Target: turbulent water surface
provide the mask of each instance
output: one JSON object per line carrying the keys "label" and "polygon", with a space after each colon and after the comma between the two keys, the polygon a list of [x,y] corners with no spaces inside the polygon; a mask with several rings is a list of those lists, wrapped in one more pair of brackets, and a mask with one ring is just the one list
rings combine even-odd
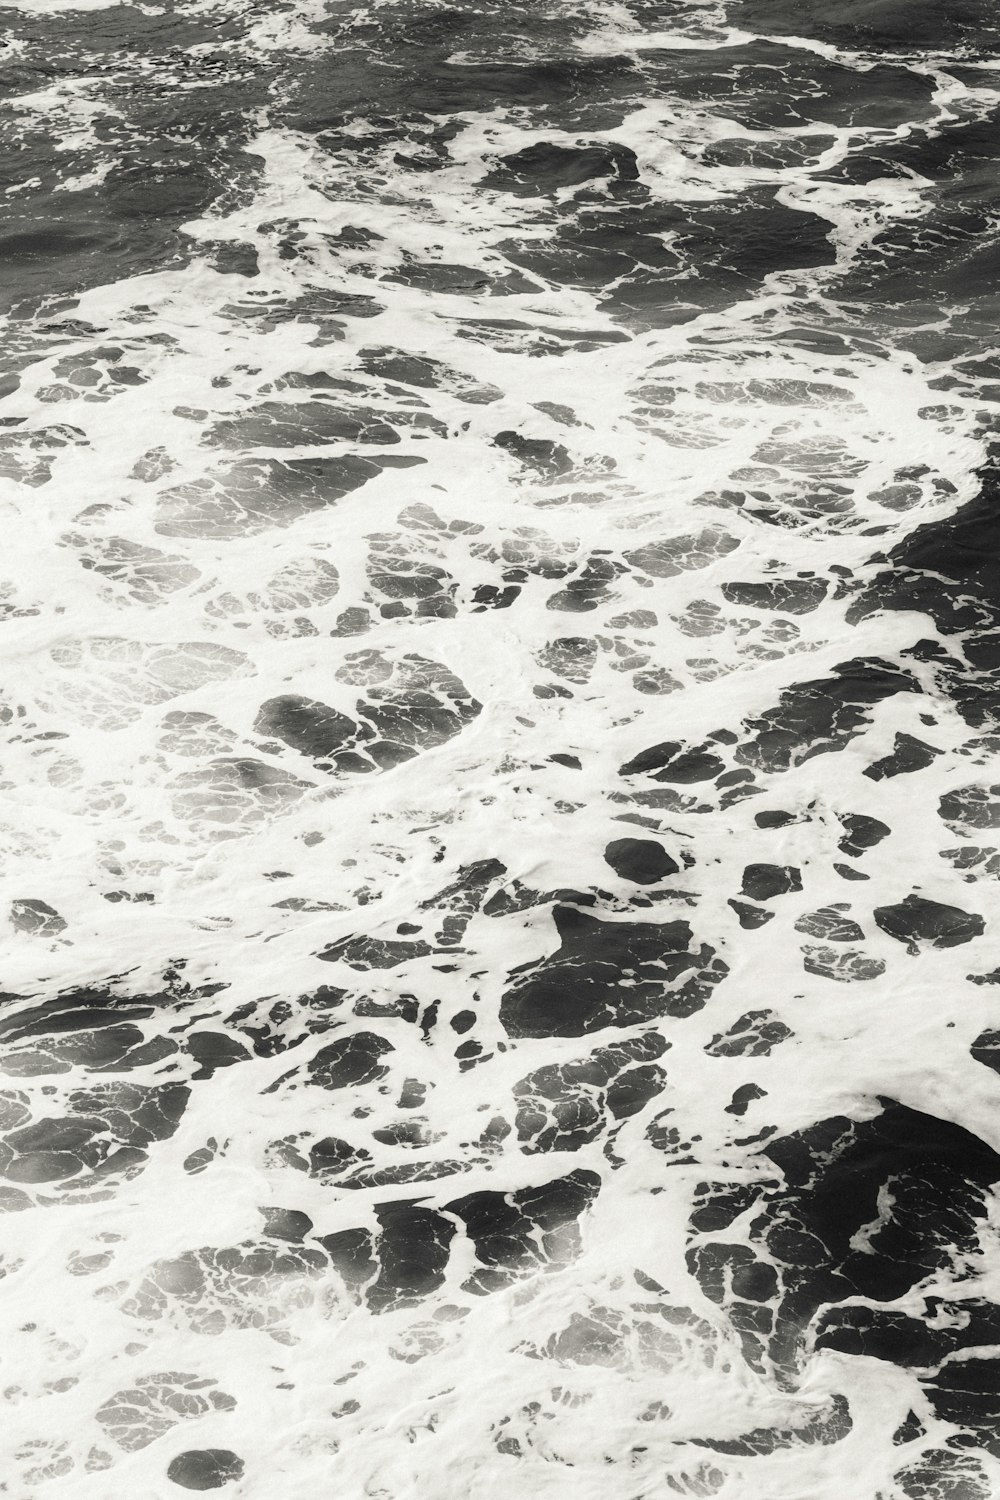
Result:
{"label": "turbulent water surface", "polygon": [[214,1488],[241,1500],[994,1500],[1000,1492],[1000,681],[1000,15],[993,0],[367,0],[18,0],[0,10],[0,386],[2,853],[0,1494],[14,1500],[156,1500]]}

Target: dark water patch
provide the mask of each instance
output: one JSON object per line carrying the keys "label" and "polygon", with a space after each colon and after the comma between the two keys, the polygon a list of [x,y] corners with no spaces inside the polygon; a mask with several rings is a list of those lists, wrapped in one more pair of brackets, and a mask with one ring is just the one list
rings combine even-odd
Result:
{"label": "dark water patch", "polygon": [[259,275],[258,249],[253,244],[226,240],[215,242],[201,238],[200,243],[200,252],[208,255],[212,266],[221,275],[238,275],[249,278]]}
{"label": "dark water patch", "polygon": [[598,351],[609,345],[627,341],[629,334],[605,329],[582,329],[551,325],[534,326],[521,320],[505,319],[463,318],[455,328],[456,336],[477,343],[485,344],[501,353],[525,354],[532,357],[558,356],[569,353],[588,353]]}
{"label": "dark water patch", "polygon": [[245,756],[213,758],[197,770],[174,776],[168,785],[173,809],[176,815],[195,825],[202,823],[212,827],[216,837],[238,837],[245,824],[290,807],[313,788],[313,783],[260,760]]}
{"label": "dark water patch", "polygon": [[[597,643],[586,636],[559,637],[552,641],[540,652],[538,658],[541,665],[566,681],[581,685],[589,680],[597,660]],[[539,691],[536,687],[536,696],[551,695],[545,690]]]}
{"label": "dark water patch", "polygon": [[498,860],[485,858],[460,867],[456,879],[434,895],[421,903],[419,908],[420,912],[436,912],[441,925],[435,936],[437,941],[446,947],[460,942],[473,915],[483,907],[487,894],[506,874],[506,867]]}
{"label": "dark water patch", "polygon": [[861,941],[864,937],[864,931],[859,924],[846,914],[849,909],[849,903],[838,903],[805,914],[794,923],[796,931],[823,941],[840,943]]}
{"label": "dark water patch", "polygon": [[863,773],[869,779],[877,781],[927,769],[942,751],[909,734],[896,732],[893,751],[888,755],[872,763]]}
{"label": "dark water patch", "polygon": [[75,72],[82,59],[99,71],[101,65],[116,64],[123,58],[141,56],[158,59],[177,50],[221,42],[232,43],[245,33],[246,27],[240,18],[219,10],[203,21],[172,7],[159,13],[127,4],[85,11],[66,9],[50,16],[34,14],[21,8],[0,8],[0,18],[6,35],[26,45],[27,63],[19,53],[16,67],[36,67],[44,78],[64,70]]}
{"label": "dark water patch", "polygon": [[555,902],[570,902],[581,907],[594,907],[597,903],[597,896],[592,892],[582,892],[567,888],[551,891],[540,891],[516,879],[491,896],[482,909],[484,914],[491,917],[504,917],[512,913],[530,910],[541,905],[549,905]]}
{"label": "dark water patch", "polygon": [[483,180],[482,185],[526,196],[547,196],[594,181],[605,181],[612,184],[638,181],[639,173],[635,153],[627,146],[616,144],[570,147],[542,141],[500,159],[498,165]]}
{"label": "dark water patch", "polygon": [[375,1206],[381,1230],[377,1247],[380,1272],[366,1294],[367,1304],[375,1313],[407,1305],[437,1289],[444,1281],[451,1243],[456,1233],[456,1225],[442,1215],[415,1202],[397,1201]]}
{"label": "dark water patch", "polygon": [[179,1317],[196,1333],[218,1334],[228,1326],[239,1328],[270,1328],[281,1322],[282,1297],[300,1307],[313,1301],[313,1284],[330,1266],[324,1251],[310,1246],[274,1243],[265,1239],[234,1246],[204,1246],[171,1259],[154,1262],[135,1290],[122,1304],[124,1312],[145,1324],[168,1315]]}
{"label": "dark water patch", "polygon": [[264,1223],[264,1233],[270,1237],[297,1243],[301,1243],[314,1227],[312,1219],[302,1211],[275,1207],[265,1207],[260,1210]]}
{"label": "dark water patch", "polygon": [[[763,1291],[774,1319],[768,1331],[741,1328],[745,1357],[758,1369],[766,1353],[784,1379],[804,1360],[810,1322],[823,1307],[856,1298],[882,1305],[904,1295],[926,1277],[958,1270],[981,1255],[978,1235],[987,1218],[986,1193],[1000,1177],[1000,1155],[960,1126],[882,1099],[880,1112],[867,1121],[836,1117],[771,1142],[762,1153],[784,1174],[781,1188],[762,1190],[750,1225],[748,1246],[705,1237],[688,1253],[690,1266],[710,1298],[731,1311],[749,1300],[733,1268],[763,1289],[777,1271],[775,1292]],[[822,1327],[862,1327],[867,1314],[854,1310],[826,1312]],[[709,1187],[695,1223],[715,1225],[715,1218],[705,1219],[706,1208],[727,1190]]]}
{"label": "dark water patch", "polygon": [[[922,1319],[898,1311],[866,1306],[843,1306],[833,1309],[822,1318],[817,1334],[817,1346],[855,1355],[865,1355],[889,1361],[904,1368],[932,1368],[940,1364],[945,1356],[966,1343],[965,1329],[932,1326]],[[987,1305],[980,1305],[987,1314],[985,1319],[977,1318],[972,1343],[995,1342],[998,1332],[996,1312]],[[961,1311],[966,1314],[977,1311],[974,1303],[964,1302]]]}
{"label": "dark water patch", "polygon": [[988,99],[983,99],[978,106],[984,112],[982,117],[948,120],[935,124],[933,131],[914,131],[901,140],[878,142],[862,149],[884,168],[900,167],[925,179],[938,189],[938,195],[943,202],[987,205],[996,201],[996,183],[992,179],[990,170],[997,158],[996,112],[989,108]]}
{"label": "dark water patch", "polygon": [[617,1121],[631,1117],[665,1089],[668,1077],[659,1062],[670,1044],[654,1032],[644,1036],[607,1047],[597,1048],[588,1057],[563,1064],[548,1064],[521,1079],[514,1089],[516,1133],[524,1152],[574,1151],[596,1140]]}
{"label": "dark water patch", "polygon": [[918,954],[923,944],[938,948],[954,947],[971,941],[984,933],[985,919],[977,913],[967,913],[959,908],[937,902],[912,893],[903,902],[888,906],[875,908],[873,915],[876,922],[882,930],[906,945],[911,954]]}
{"label": "dark water patch", "polygon": [[723,583],[722,592],[727,601],[736,605],[798,616],[810,613],[818,608],[827,596],[828,582],[822,579],[793,579],[761,583],[743,582]]}
{"label": "dark water patch", "polygon": [[839,820],[846,831],[837,846],[842,852],[858,859],[869,849],[875,847],[885,838],[891,834],[891,828],[879,820],[865,814],[846,813],[841,815]]}
{"label": "dark water patch", "polygon": [[355,702],[355,719],[322,703],[296,695],[285,695],[264,702],[254,723],[258,733],[270,735],[316,762],[316,769],[356,774],[388,769],[451,739],[477,717],[483,707],[473,699],[460,681],[440,665],[411,654],[395,669],[376,653],[366,653],[343,669],[354,677],[357,668],[360,682],[368,665],[372,665],[375,683],[389,678],[388,686],[373,686],[367,696]]}
{"label": "dark water patch", "polygon": [[629,1026],[667,1016],[683,1018],[702,1008],[728,970],[708,943],[692,949],[691,929],[686,922],[655,924],[602,921],[574,907],[556,906],[553,916],[560,945],[552,955],[512,973],[515,979],[502,997],[500,1020],[511,1037],[581,1036],[608,1027]]}
{"label": "dark water patch", "polygon": [[0,433],[0,476],[35,489],[50,482],[60,452],[89,446],[89,441],[82,430],[67,423],[46,427],[17,429]]}
{"label": "dark water patch", "polygon": [[975,1457],[943,1448],[928,1448],[920,1457],[897,1472],[894,1477],[908,1500],[990,1500],[993,1490],[992,1476],[987,1474]]}
{"label": "dark water patch", "polygon": [[207,211],[219,191],[217,184],[206,167],[187,161],[149,157],[111,168],[105,178],[101,195],[115,220],[139,219],[160,222],[173,219],[182,220],[198,217]]}
{"label": "dark water patch", "polygon": [[[1000,515],[995,454],[979,473],[981,487],[976,497],[952,514],[918,528],[888,554],[892,569],[880,572],[847,614],[851,621],[866,618],[879,609],[904,609],[928,614],[948,641],[950,651],[931,641],[921,653],[928,660],[940,662],[938,674],[941,685],[970,724],[983,725],[1000,713],[1000,699],[990,673],[1000,660]],[[951,654],[960,648],[962,657]]]}
{"label": "dark water patch", "polygon": [[861,952],[823,946],[803,945],[801,952],[805,972],[841,983],[869,982],[882,976],[886,970],[886,962],[881,959],[867,957]]}
{"label": "dark water patch", "polygon": [[376,1032],[356,1032],[320,1048],[308,1066],[309,1081],[325,1089],[332,1090],[362,1085],[384,1077],[388,1070],[380,1058],[394,1050],[389,1042]]}
{"label": "dark water patch", "polygon": [[623,553],[625,561],[638,570],[656,578],[674,577],[684,571],[706,567],[735,551],[741,542],[723,527],[712,524],[697,532],[680,535],[657,541],[651,541]]}
{"label": "dark water patch", "polygon": [[831,677],[799,683],[782,692],[777,706],[745,722],[753,737],[735,750],[737,760],[766,771],[780,771],[824,753],[840,751],[871,724],[870,708],[898,692],[921,693],[920,684],[910,673],[878,659],[849,661],[834,668]]}
{"label": "dark water patch", "polygon": [[[460,586],[444,568],[433,562],[413,556],[407,539],[397,533],[369,539],[369,558],[366,571],[370,595],[383,619],[400,619],[415,615],[423,617],[452,618],[459,612],[455,598]],[[505,603],[498,597],[494,600],[481,585],[473,593],[474,604],[479,607],[508,607],[520,591],[512,590]]]}
{"label": "dark water patch", "polygon": [[[881,1359],[916,1372],[934,1415],[962,1431],[955,1445],[981,1447],[996,1456],[1000,1453],[1000,1363],[990,1351],[1000,1340],[1000,1319],[995,1305],[971,1297],[943,1303],[940,1297],[926,1298],[924,1317],[869,1306],[837,1307],[820,1319],[816,1347]],[[942,1323],[929,1321],[943,1313]]]}
{"label": "dark water patch", "polygon": [[835,136],[823,136],[810,132],[798,138],[773,137],[769,139],[735,138],[711,141],[702,151],[702,161],[709,166],[762,169],[768,171],[779,171],[811,165],[824,153],[836,144]]}
{"label": "dark water patch", "polygon": [[1000,828],[1000,785],[968,785],[947,792],[939,799],[938,815],[955,834],[968,835],[974,830]]}
{"label": "dark water patch", "polygon": [[933,84],[925,75],[901,66],[877,65],[863,70],[770,40],[758,40],[706,50],[643,50],[641,66],[657,92],[713,107],[713,113],[736,122],[748,130],[764,132],[816,124],[849,127],[893,127],[929,117]]}
{"label": "dark water patch", "polygon": [[[117,1391],[100,1406],[95,1415],[105,1434],[126,1452],[139,1451],[167,1433],[180,1422],[220,1411],[233,1411],[238,1405],[233,1397],[215,1387],[216,1381],[185,1372],[162,1371],[134,1378],[134,1383]],[[109,1252],[99,1253],[90,1257],[74,1257],[75,1274],[90,1274],[112,1259]]]}
{"label": "dark water patch", "polygon": [[488,275],[483,270],[454,263],[436,261],[420,262],[404,253],[403,265],[395,270],[385,273],[381,279],[388,283],[452,296],[488,293],[490,295],[515,295],[539,291],[538,282],[512,271],[500,276]]}
{"label": "dark water patch", "polygon": [[893,1435],[892,1441],[895,1446],[900,1446],[906,1443],[914,1441],[926,1435],[926,1430],[915,1413],[911,1410],[897,1428]]}
{"label": "dark water patch", "polygon": [[309,1148],[307,1161],[303,1160],[296,1148],[290,1147],[284,1158],[289,1164],[308,1171],[310,1175],[325,1181],[340,1176],[347,1171],[371,1160],[371,1153],[363,1147],[358,1147],[339,1137],[325,1137],[314,1142]]}
{"label": "dark water patch", "polygon": [[795,0],[732,0],[726,9],[731,24],[770,35],[806,36],[852,50],[867,48],[875,52],[912,53],[927,48],[933,51],[995,49],[1000,38],[1000,24],[990,0],[957,0],[944,9],[934,0],[840,0],[804,15]]}
{"label": "dark water patch", "polygon": [[495,435],[493,443],[541,479],[558,478],[572,471],[574,465],[566,448],[547,439],[526,438],[514,430],[506,430]]}
{"label": "dark water patch", "polygon": [[191,1074],[192,1082],[212,1077],[216,1071],[249,1060],[252,1055],[242,1043],[220,1031],[201,1030],[188,1033],[185,1039],[185,1049],[197,1064],[197,1070]]}
{"label": "dark water patch", "polygon": [[746,866],[743,873],[741,890],[742,894],[756,901],[772,899],[777,896],[802,890],[801,872],[798,868],[765,863],[755,863]]}
{"label": "dark water patch", "polygon": [[425,942],[364,935],[342,939],[319,952],[317,956],[324,961],[342,962],[359,971],[390,969],[428,955],[436,950]]}
{"label": "dark water patch", "polygon": [[645,774],[653,781],[674,784],[691,784],[713,779],[725,770],[725,762],[705,746],[688,750],[679,742],[668,741],[651,747],[632,758],[621,767],[619,774],[626,776]]}
{"label": "dark water patch", "polygon": [[242,1478],[245,1468],[244,1460],[229,1449],[187,1450],[171,1460],[167,1468],[167,1478],[179,1487],[193,1491],[205,1491],[219,1489]]}
{"label": "dark water patch", "polygon": [[997,186],[998,137],[996,108],[985,118],[947,123],[931,136],[915,135],[903,142],[877,146],[848,162],[849,176],[863,179],[869,165],[874,176],[914,175],[925,181],[925,212],[918,217],[895,218],[867,246],[856,253],[847,272],[836,280],[841,299],[865,306],[866,312],[904,335],[919,357],[930,360],[980,353],[983,342],[989,343],[998,313],[994,288],[1000,255],[1000,191]]}
{"label": "dark water patch", "polygon": [[78,548],[81,566],[121,586],[133,600],[146,604],[156,604],[175,591],[186,588],[200,579],[200,571],[180,555],[133,543],[121,537],[100,538],[91,543],[81,533],[69,533],[64,542]]}
{"label": "dark water patch", "polygon": [[128,1021],[144,1020],[154,1015],[156,1005],[164,1000],[166,996],[122,998],[105,989],[84,989],[67,991],[51,1000],[14,1010],[0,1019],[0,1039],[6,1042],[29,1037],[56,1034],[81,1028],[104,1027]]}
{"label": "dark water patch", "polygon": [[769,1010],[745,1012],[725,1033],[718,1033],[703,1047],[706,1054],[713,1057],[769,1056],[773,1049],[793,1036],[792,1030]]}
{"label": "dark water patch", "polygon": [[[306,401],[294,403],[266,402],[234,418],[223,419],[206,432],[203,441],[206,445],[227,448],[296,448],[302,446],[325,446],[337,441],[386,446],[400,443],[400,435],[395,426],[386,421],[382,413],[362,410],[344,411],[331,403]],[[443,424],[423,413],[393,414],[393,423],[418,426],[444,436],[448,433]]]}
{"label": "dark water patch", "polygon": [[613,600],[616,595],[609,590],[615,581],[625,569],[613,559],[598,555],[592,555],[586,561],[581,571],[567,583],[566,587],[551,594],[546,602],[546,608],[560,612],[585,613]]}
{"label": "dark water patch", "polygon": [[[563,123],[591,123],[592,129],[606,129],[620,123],[628,108],[624,103],[639,78],[633,62],[624,57],[593,58],[578,54],[532,58],[517,62],[451,62],[456,36],[439,37],[434,46],[395,42],[383,33],[376,52],[338,48],[333,52],[319,52],[304,60],[292,100],[282,110],[283,119],[294,128],[321,136],[369,113],[374,100],[382,117],[457,114],[463,111],[528,110],[541,121],[548,115]],[[494,56],[500,39],[494,33],[489,46]]]}
{"label": "dark water patch", "polygon": [[[8,10],[10,36],[23,45],[16,64],[7,74],[10,114],[0,129],[0,181],[14,191],[0,243],[0,262],[6,271],[0,309],[28,316],[47,301],[121,279],[187,263],[202,250],[179,226],[215,207],[232,206],[256,184],[259,161],[246,153],[253,112],[268,101],[271,81],[267,68],[235,68],[220,54],[188,54],[185,48],[241,35],[241,23],[221,17],[211,26],[174,14],[150,15],[129,5],[87,13],[86,22],[74,11],[42,18]],[[49,102],[19,103],[19,94],[82,80],[96,107],[91,124],[74,130],[61,150],[67,125],[58,91]],[[78,185],[92,175],[92,186]]]}
{"label": "dark water patch", "polygon": [[623,57],[589,58],[579,55],[512,62],[449,62],[454,42],[451,38],[442,48],[390,47],[378,59],[369,52],[342,50],[313,56],[302,68],[293,100],[282,109],[283,120],[294,128],[322,137],[370,111],[373,99],[378,101],[378,115],[436,115],[495,110],[526,110],[540,123],[548,117],[564,128],[574,125],[599,130],[618,126],[628,111],[628,95],[641,90],[641,79],[632,61]]}
{"label": "dark water patch", "polygon": [[503,393],[497,388],[456,370],[439,360],[425,355],[418,355],[378,345],[359,352],[358,361],[364,372],[389,381],[423,390],[443,388],[459,400],[471,404],[489,404],[501,398]]}
{"label": "dark water patch", "polygon": [[30,1077],[66,1073],[79,1066],[95,1072],[127,1072],[176,1055],[182,1043],[154,1031],[147,1037],[147,1028],[138,1023],[152,1021],[171,1005],[171,997],[165,994],[134,1001],[124,1000],[105,990],[73,990],[37,1005],[16,1010],[0,1024],[0,1040],[3,1044],[0,1070],[10,1076]]}
{"label": "dark water patch", "polygon": [[87,1016],[78,1019],[75,1027],[63,1030],[61,1035],[53,1036],[45,1034],[22,1041],[22,1045],[3,1055],[0,1070],[9,1075],[25,1077],[67,1073],[79,1065],[96,1072],[129,1072],[172,1056],[178,1049],[178,1044],[169,1038],[154,1035],[147,1040],[145,1031],[137,1025],[112,1019],[103,1022],[101,1017]]}
{"label": "dark water patch", "polygon": [[735,898],[731,898],[727,903],[735,913],[742,929],[747,930],[755,930],[765,925],[774,918],[775,912]]}
{"label": "dark water patch", "polygon": [[[439,171],[451,163],[450,144],[466,129],[462,119],[440,120],[411,108],[400,112],[378,114],[362,122],[356,117],[340,118],[318,138],[323,150],[352,165],[360,165],[393,146],[401,146],[407,149],[394,152],[393,164],[408,173],[426,173]],[[335,235],[323,235],[330,247],[351,250],[363,250],[374,244],[384,242],[384,236],[372,229],[348,224]],[[282,258],[297,259],[292,239],[283,242]],[[366,196],[369,189],[361,180],[355,185],[358,196]]]}
{"label": "dark water patch", "polygon": [[502,1288],[521,1275],[572,1256],[580,1247],[578,1222],[596,1198],[600,1188],[600,1176],[591,1170],[578,1170],[561,1179],[507,1194],[487,1189],[449,1202],[445,1210],[458,1216],[463,1222],[479,1263],[467,1282],[467,1289],[480,1293]]}
{"label": "dark water patch", "polygon": [[774,271],[831,264],[835,258],[827,220],[780,204],[771,188],[753,188],[733,198],[675,205],[647,199],[609,207],[584,205],[566,213],[546,240],[506,240],[498,246],[510,262],[554,285],[592,292],[613,313],[637,327],[671,326],[744,297]]}
{"label": "dark water patch", "polygon": [[767,1096],[767,1091],[756,1084],[752,1083],[738,1087],[733,1093],[730,1104],[723,1106],[725,1112],[741,1119],[746,1114],[752,1103]]}
{"label": "dark water patch", "polygon": [[757,827],[763,829],[770,829],[786,827],[798,821],[795,814],[782,810],[774,810],[756,813],[754,820]]}
{"label": "dark water patch", "polygon": [[607,862],[621,878],[643,885],[657,883],[669,875],[678,873],[680,866],[667,852],[663,845],[656,840],[624,838],[612,842],[605,847],[604,857]]}
{"label": "dark water patch", "polygon": [[[39,1115],[29,1123],[19,1123],[0,1138],[0,1172],[6,1180],[51,1192],[58,1188],[84,1193],[135,1175],[145,1166],[150,1145],[169,1139],[178,1128],[190,1095],[190,1088],[177,1083],[152,1086],[102,1082],[70,1092],[60,1115]],[[18,1206],[30,1206],[29,1198]],[[18,1110],[18,1119],[27,1118]]]}
{"label": "dark water patch", "polygon": [[388,469],[409,467],[425,462],[417,456],[399,455],[358,456],[348,455],[335,458],[320,457],[282,460],[244,458],[206,477],[162,493],[155,530],[159,535],[184,538],[236,539],[259,532],[287,527],[302,517],[327,507]]}
{"label": "dark water patch", "polygon": [[743,1214],[756,1205],[760,1195],[760,1188],[755,1184],[719,1184],[701,1182],[696,1185],[694,1204],[690,1218],[691,1228],[698,1233],[716,1233],[730,1228]]}
{"label": "dark water patch", "polygon": [[[122,1181],[142,1173],[152,1147],[174,1137],[192,1092],[188,1082],[136,1082],[119,1076],[165,1064],[175,1074],[184,1069],[191,1082],[212,1077],[215,1070],[250,1060],[248,1049],[222,1031],[188,1030],[183,1018],[189,1004],[204,1005],[221,986],[204,986],[192,991],[175,971],[161,992],[127,998],[110,989],[77,989],[8,1013],[4,1022],[0,1070],[8,1077],[39,1079],[72,1073],[75,1085],[57,1105],[10,1090],[0,1099],[0,1171],[6,1179],[41,1193],[40,1202],[51,1203],[54,1191],[103,1197]],[[10,1208],[27,1208],[31,1201],[24,1193]],[[165,1019],[181,1016],[168,1031]],[[46,1084],[45,1095],[56,1092]]]}
{"label": "dark water patch", "polygon": [[[935,1415],[944,1420],[970,1429],[981,1438],[983,1446],[995,1456],[1000,1456],[1000,1359],[984,1357],[948,1362],[924,1387]],[[989,1342],[995,1343],[997,1325],[994,1317],[987,1325],[993,1337]]]}
{"label": "dark water patch", "polygon": [[478,1295],[505,1287],[521,1276],[572,1257],[580,1248],[578,1221],[597,1195],[601,1179],[592,1171],[578,1171],[545,1184],[508,1193],[486,1190],[447,1202],[440,1212],[413,1199],[375,1205],[379,1232],[357,1228],[319,1237],[319,1241],[344,1281],[375,1313],[411,1305],[437,1290],[444,1281],[459,1220],[473,1246],[476,1263],[464,1289]]}
{"label": "dark water patch", "polygon": [[[974,1060],[1000,1074],[1000,1031],[988,1028],[979,1034],[970,1046],[970,1054]],[[1000,975],[982,976],[991,983],[1000,982]]]}
{"label": "dark water patch", "polygon": [[[286,298],[274,293],[259,292],[255,299],[224,306],[221,313],[241,323],[248,322],[267,332],[290,323],[316,325],[316,336],[309,341],[312,346],[321,347],[344,340],[344,318],[374,318],[386,310],[372,295],[325,288],[310,288],[291,298]],[[341,381],[335,387],[353,392],[364,388]]]}
{"label": "dark water patch", "polygon": [[229,1032],[245,1042],[257,1057],[273,1057],[300,1046],[308,1037],[325,1033],[338,1025],[341,1020],[335,1014],[345,1001],[348,991],[331,986],[320,985],[310,994],[278,998],[269,996],[242,1004],[222,1018]]}

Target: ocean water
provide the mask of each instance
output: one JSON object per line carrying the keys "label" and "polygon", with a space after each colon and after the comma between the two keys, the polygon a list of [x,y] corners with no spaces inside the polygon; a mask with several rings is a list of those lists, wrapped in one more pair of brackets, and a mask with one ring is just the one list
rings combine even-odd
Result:
{"label": "ocean water", "polygon": [[10,1500],[159,1500],[211,1489],[236,1500],[994,1500],[1000,1492],[1000,538],[996,410],[1000,395],[1000,14],[988,0],[457,0],[17,1],[0,9],[0,630],[2,1006],[0,1010],[0,1494]]}

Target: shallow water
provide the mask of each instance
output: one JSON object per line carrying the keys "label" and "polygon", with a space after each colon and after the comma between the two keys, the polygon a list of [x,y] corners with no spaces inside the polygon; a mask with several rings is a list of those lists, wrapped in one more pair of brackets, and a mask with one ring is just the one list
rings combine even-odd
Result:
{"label": "shallow water", "polygon": [[2,1494],[17,1500],[155,1500],[211,1488],[240,1500],[653,1500],[988,1500],[1000,1491],[1000,935],[994,914],[1000,867],[1000,574],[997,521],[1000,24],[986,0],[600,4],[88,3],[24,0],[0,11],[2,633],[4,1005],[0,1013]]}

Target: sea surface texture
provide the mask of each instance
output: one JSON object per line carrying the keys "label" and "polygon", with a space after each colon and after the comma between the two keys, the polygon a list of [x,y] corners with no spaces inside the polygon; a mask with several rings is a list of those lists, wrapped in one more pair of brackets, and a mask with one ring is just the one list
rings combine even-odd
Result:
{"label": "sea surface texture", "polygon": [[258,1500],[998,1500],[1000,1481],[1000,13],[995,0],[160,0],[10,0],[0,11],[0,931],[0,1495],[6,1500],[171,1500],[193,1490]]}

